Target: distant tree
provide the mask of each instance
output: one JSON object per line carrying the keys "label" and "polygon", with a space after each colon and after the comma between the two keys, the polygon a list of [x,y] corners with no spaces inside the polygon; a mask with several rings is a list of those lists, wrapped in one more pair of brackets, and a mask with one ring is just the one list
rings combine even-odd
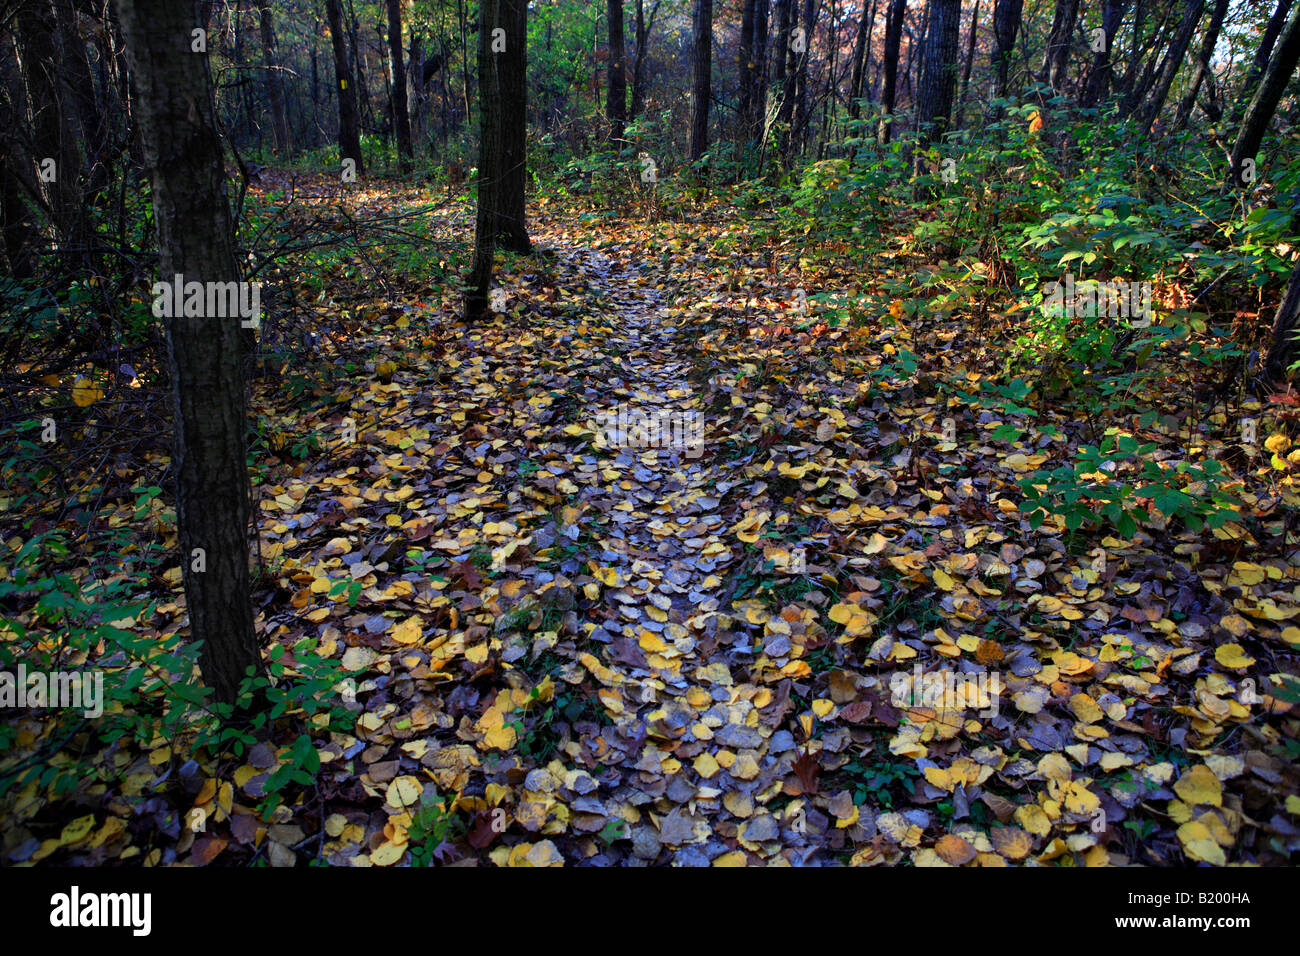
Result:
{"label": "distant tree", "polygon": [[882,66],[882,87],[881,104],[882,114],[877,135],[878,142],[882,145],[888,144],[892,136],[893,114],[896,99],[898,64],[903,26],[907,0],[891,0],[887,13]]}
{"label": "distant tree", "polygon": [[1230,121],[1230,127],[1235,127],[1240,124],[1242,117],[1267,66],[1276,41],[1287,21],[1293,0],[1279,0],[1265,28],[1251,65],[1238,96],[1237,104]]}
{"label": "distant tree", "polygon": [[1156,73],[1153,91],[1138,119],[1144,129],[1149,129],[1158,117],[1165,103],[1174,80],[1184,60],[1188,48],[1204,11],[1204,0],[1186,0],[1179,25],[1166,49]]}
{"label": "distant tree", "polygon": [[391,88],[391,112],[400,163],[406,165],[413,157],[412,138],[408,107],[407,77],[402,39],[401,0],[386,0],[389,76]]}
{"label": "distant tree", "polygon": [[1071,45],[1078,14],[1079,0],[1055,0],[1053,18],[1045,49],[1043,62],[1040,72],[1042,80],[1046,82],[1054,92],[1060,93],[1064,87]]}
{"label": "distant tree", "polygon": [[1195,105],[1197,96],[1202,84],[1211,71],[1211,60],[1228,8],[1229,0],[1216,0],[1208,25],[1204,33],[1201,46],[1193,68],[1193,73],[1185,88],[1184,94],[1179,104],[1174,123],[1176,129],[1184,127],[1190,118]]}
{"label": "distant tree", "polygon": [[364,169],[360,140],[356,90],[353,83],[353,75],[349,62],[348,41],[339,0],[325,0],[326,14],[331,40],[335,70],[339,118],[339,142],[341,158],[354,160],[358,173]]}
{"label": "distant tree", "polygon": [[287,158],[292,150],[281,74],[276,52],[276,42],[270,0],[259,0],[258,8],[263,54],[264,84],[268,102],[270,107],[273,135],[276,149],[282,159]]}
{"label": "distant tree", "polygon": [[1006,95],[1008,86],[1008,75],[1017,33],[1020,28],[1022,16],[1023,0],[996,0],[994,11],[994,33],[996,49],[994,55],[994,60],[996,76],[994,92],[995,97],[1002,97]]}
{"label": "distant tree", "polygon": [[1086,108],[1098,104],[1107,94],[1111,81],[1111,56],[1114,43],[1124,16],[1128,0],[1104,0],[1100,28],[1102,32],[1100,48],[1095,51],[1087,82],[1080,96],[1080,105]]}

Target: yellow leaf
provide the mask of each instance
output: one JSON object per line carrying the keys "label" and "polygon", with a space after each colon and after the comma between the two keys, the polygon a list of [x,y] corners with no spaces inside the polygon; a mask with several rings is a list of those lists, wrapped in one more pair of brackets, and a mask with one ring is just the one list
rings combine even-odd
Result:
{"label": "yellow leaf", "polygon": [[1209,767],[1203,764],[1192,768],[1184,773],[1172,788],[1184,802],[1197,805],[1222,806],[1221,782]]}
{"label": "yellow leaf", "polygon": [[1255,663],[1255,658],[1246,655],[1242,646],[1235,643],[1220,645],[1215,652],[1215,659],[1225,667],[1237,669],[1247,667]]}
{"label": "yellow leaf", "polygon": [[95,385],[92,379],[82,376],[75,380],[72,390],[73,401],[79,407],[87,407],[104,396],[103,391]]}

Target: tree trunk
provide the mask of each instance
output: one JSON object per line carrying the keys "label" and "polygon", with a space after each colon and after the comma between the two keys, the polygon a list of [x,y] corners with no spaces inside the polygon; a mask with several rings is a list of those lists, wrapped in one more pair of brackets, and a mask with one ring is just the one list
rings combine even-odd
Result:
{"label": "tree trunk", "polygon": [[1149,130],[1162,110],[1173,82],[1181,66],[1194,33],[1204,10],[1204,0],[1186,0],[1180,24],[1158,70],[1152,94],[1139,118],[1144,130]]}
{"label": "tree trunk", "polygon": [[995,97],[1005,97],[1008,89],[1008,77],[1016,36],[1021,25],[1023,0],[996,0],[994,11],[994,28],[996,51],[994,56],[996,75]]}
{"label": "tree trunk", "polygon": [[1044,60],[1041,73],[1054,92],[1059,93],[1063,88],[1074,30],[1077,19],[1079,0],[1056,0],[1052,24],[1046,46]]}
{"label": "tree trunk", "polygon": [[[174,466],[181,563],[192,638],[202,642],[199,667],[220,702],[235,703],[244,675],[262,669],[249,596],[248,544],[249,490],[245,451],[246,412],[242,371],[241,331],[238,317],[188,316],[181,307],[165,323],[176,432]],[[162,281],[238,282],[239,276],[206,55],[190,53],[190,34],[196,23],[193,6],[168,0],[121,0],[118,5],[138,99],[136,106],[151,182]]]}
{"label": "tree trunk", "polygon": [[919,136],[919,144],[922,149],[941,138],[949,126],[955,92],[961,5],[961,0],[930,0],[928,26],[924,44],[921,79],[918,89],[917,106],[917,129]]}
{"label": "tree trunk", "polygon": [[869,15],[864,3],[858,25],[854,48],[854,55],[849,95],[849,112],[852,119],[857,120],[861,114],[861,102],[872,29],[877,9],[877,0],[873,0]]}
{"label": "tree trunk", "polygon": [[975,0],[969,30],[965,61],[962,71],[960,86],[957,97],[955,128],[960,129],[963,125],[964,106],[966,102],[973,63],[978,30],[980,5],[980,0]]}
{"label": "tree trunk", "polygon": [[795,51],[796,61],[795,117],[792,135],[792,144],[795,151],[803,150],[806,146],[809,122],[808,85],[809,69],[817,9],[816,0],[804,0],[802,26],[803,51]]}
{"label": "tree trunk", "polygon": [[612,140],[618,142],[623,140],[627,116],[627,90],[625,56],[623,0],[608,0],[608,31],[609,53],[608,83],[606,105],[606,116],[610,126]]}
{"label": "tree trunk", "polygon": [[271,112],[273,135],[277,152],[283,161],[290,155],[291,149],[282,80],[275,52],[275,38],[270,0],[259,0],[259,16],[265,76],[265,89]]}
{"label": "tree trunk", "polygon": [[341,158],[354,160],[358,174],[363,170],[356,95],[348,59],[347,36],[344,29],[342,12],[339,0],[324,0],[331,38],[337,85],[339,120],[339,142]]}
{"label": "tree trunk", "polygon": [[[495,194],[495,238],[502,248],[519,253],[531,252],[531,242],[526,228],[525,197],[527,174],[526,142],[527,122],[527,54],[526,49],[528,0],[498,0],[496,25],[505,31],[502,37],[505,49],[492,55],[498,59],[498,92],[502,102],[500,108],[500,148],[499,187]],[[480,30],[489,22],[480,19]]]}
{"label": "tree trunk", "polygon": [[1264,135],[1289,82],[1294,75],[1300,55],[1300,5],[1296,5],[1272,55],[1251,101],[1247,108],[1232,151],[1231,181],[1242,188],[1249,185],[1246,160],[1255,158]]}
{"label": "tree trunk", "polygon": [[1243,83],[1232,118],[1229,125],[1234,128],[1240,123],[1242,116],[1267,65],[1278,36],[1286,22],[1293,0],[1279,0],[1273,12],[1262,36],[1250,69]]}
{"label": "tree trunk", "polygon": [[1194,66],[1194,71],[1178,108],[1174,125],[1175,130],[1184,127],[1190,118],[1202,83],[1211,70],[1211,60],[1226,14],[1229,0],[1217,0],[1212,11],[1209,25],[1204,35],[1200,51]]}
{"label": "tree trunk", "polygon": [[492,51],[494,25],[500,22],[500,4],[509,0],[481,0],[480,13],[478,67],[480,123],[475,240],[472,268],[465,299],[465,318],[468,323],[480,320],[487,308],[489,287],[492,279],[495,249],[495,211],[498,205],[496,195],[500,187],[501,141],[500,54]]}
{"label": "tree trunk", "polygon": [[887,16],[883,56],[882,115],[877,136],[880,145],[889,144],[892,134],[892,114],[895,106],[898,64],[906,0],[890,0]]}
{"label": "tree trunk", "polygon": [[693,62],[691,96],[691,123],[689,140],[688,157],[692,163],[700,160],[708,148],[708,124],[711,95],[712,23],[712,0],[695,0],[693,31]]}
{"label": "tree trunk", "polygon": [[743,0],[739,47],[737,55],[738,99],[738,140],[742,145],[750,139],[750,121],[753,114],[754,76],[755,71],[754,52],[754,24],[756,0]]}
{"label": "tree trunk", "polygon": [[407,79],[402,41],[401,0],[386,0],[388,53],[391,88],[391,111],[400,165],[404,168],[413,157],[411,129],[408,107]]}
{"label": "tree trunk", "polygon": [[1104,34],[1102,49],[1095,52],[1087,83],[1080,99],[1080,106],[1087,108],[1097,105],[1107,94],[1111,80],[1111,53],[1116,36],[1123,19],[1128,0],[1104,0],[1101,28]]}
{"label": "tree trunk", "polygon": [[646,85],[645,70],[648,52],[648,38],[659,8],[660,0],[656,0],[650,12],[648,21],[645,15],[643,0],[637,0],[636,5],[635,23],[636,51],[634,60],[631,104],[629,114],[629,119],[636,119],[644,110]]}
{"label": "tree trunk", "polygon": [[424,60],[422,38],[413,32],[411,37],[408,73],[408,112],[411,125],[413,153],[418,153],[423,147],[426,140],[427,105],[426,87],[424,77]]}
{"label": "tree trunk", "polygon": [[1284,381],[1291,366],[1300,360],[1300,262],[1297,262],[1275,315],[1272,330],[1272,340],[1264,368],[1269,377],[1278,381]]}

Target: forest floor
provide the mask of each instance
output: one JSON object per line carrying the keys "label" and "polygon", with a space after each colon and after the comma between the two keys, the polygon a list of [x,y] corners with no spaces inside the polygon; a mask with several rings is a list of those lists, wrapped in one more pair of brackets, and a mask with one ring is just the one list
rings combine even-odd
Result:
{"label": "forest floor", "polygon": [[[860,260],[850,248],[807,249],[762,231],[749,213],[709,208],[695,222],[649,222],[545,203],[533,211],[534,252],[501,265],[499,311],[473,327],[458,321],[456,291],[359,263],[345,274],[317,275],[318,364],[327,368],[336,338],[370,358],[309,401],[277,381],[256,384],[253,410],[270,425],[254,491],[263,567],[254,598],[260,636],[287,649],[306,635],[356,676],[343,694],[357,725],[346,733],[315,730],[320,773],[265,819],[256,812],[267,779],[288,757],[288,736],[241,755],[207,756],[165,802],[146,801],[177,756],[170,740],[114,760],[116,778],[56,807],[29,790],[5,814],[23,827],[25,858],[63,862],[242,863],[586,865],[892,864],[947,865],[1287,862],[1300,846],[1296,707],[1278,690],[1300,653],[1300,550],[1283,525],[1300,470],[1283,422],[1244,448],[1223,411],[1196,412],[1175,372],[1148,382],[1167,427],[1083,420],[1065,396],[1028,392],[998,405],[968,399],[1001,371],[1019,305],[1008,298],[980,328],[965,309],[929,312],[925,258]],[[1066,463],[1111,426],[1157,445],[1156,459],[1172,464],[1205,454],[1224,461],[1244,503],[1236,519],[1211,532],[1155,518],[1132,532],[1069,530],[1054,516],[1031,528],[1019,480]],[[887,272],[913,299],[832,326],[802,294],[879,285]],[[164,635],[184,624],[179,584],[153,619],[136,627]],[[468,229],[467,206],[451,202],[433,213],[433,232]],[[637,434],[637,416],[660,412],[673,428]],[[375,209],[420,198],[375,191]],[[183,822],[196,806],[206,817],[198,833]],[[319,215],[329,215],[329,186],[319,185]]]}

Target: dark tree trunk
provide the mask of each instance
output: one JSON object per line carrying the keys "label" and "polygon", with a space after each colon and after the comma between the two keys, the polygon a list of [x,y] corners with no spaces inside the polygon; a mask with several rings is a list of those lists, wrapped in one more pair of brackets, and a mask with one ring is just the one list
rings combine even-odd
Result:
{"label": "dark tree trunk", "polygon": [[882,107],[882,116],[877,138],[882,145],[889,144],[892,135],[893,111],[895,106],[899,55],[906,4],[906,0],[891,0],[887,14],[882,67],[883,74],[881,103]]}
{"label": "dark tree trunk", "polygon": [[921,79],[918,89],[917,106],[917,128],[920,146],[924,148],[939,139],[948,128],[955,95],[961,4],[961,0],[930,0],[928,26],[924,44]]}
{"label": "dark tree trunk", "polygon": [[803,50],[795,51],[796,63],[795,116],[792,143],[794,150],[802,150],[806,145],[809,123],[809,68],[817,8],[815,0],[804,0],[802,26]]}
{"label": "dark tree trunk", "polygon": [[339,119],[339,141],[341,158],[354,160],[358,174],[363,169],[356,96],[348,56],[348,41],[343,22],[342,12],[339,0],[325,0],[326,12],[331,38],[336,78]]}
{"label": "dark tree trunk", "polygon": [[[182,570],[192,638],[201,642],[200,663],[203,678],[222,702],[233,703],[245,674],[262,669],[249,596],[248,542],[249,490],[245,453],[246,417],[239,318],[187,317],[182,307],[165,324],[175,420],[176,449],[173,461]],[[162,281],[238,282],[240,277],[235,253],[219,136],[216,130],[207,56],[189,53],[190,31],[197,25],[193,5],[164,0],[119,0],[119,9],[138,100],[136,108],[150,175]],[[202,551],[204,570],[198,570],[196,551]]]}
{"label": "dark tree trunk", "polygon": [[292,152],[281,75],[275,51],[276,44],[270,0],[259,0],[259,16],[265,76],[265,89],[271,112],[272,126],[276,149],[282,160]]}
{"label": "dark tree trunk", "polygon": [[424,60],[422,40],[420,36],[413,32],[411,37],[408,73],[408,112],[411,125],[413,152],[420,152],[426,140],[427,105]]}
{"label": "dark tree trunk", "polygon": [[1228,7],[1229,0],[1216,0],[1191,77],[1177,111],[1174,126],[1177,129],[1186,125],[1193,111],[1200,88],[1211,69],[1211,60]]}
{"label": "dark tree trunk", "polygon": [[505,0],[481,0],[480,13],[478,72],[480,111],[480,123],[475,240],[472,268],[465,299],[465,318],[468,323],[479,320],[487,309],[489,287],[492,280],[495,250],[497,194],[500,187],[501,141],[500,54],[492,51],[492,30],[500,21],[499,6]]}
{"label": "dark tree trunk", "polygon": [[645,72],[648,53],[648,38],[658,11],[660,0],[656,0],[650,12],[648,21],[645,15],[643,0],[636,0],[635,29],[635,37],[636,49],[633,70],[631,104],[629,114],[629,119],[636,119],[645,109],[646,82]]}
{"label": "dark tree trunk", "polygon": [[1271,379],[1281,381],[1286,379],[1288,370],[1300,359],[1300,262],[1297,262],[1275,315],[1272,330],[1272,340],[1265,365],[1265,370]]}
{"label": "dark tree trunk", "polygon": [[966,53],[957,100],[955,128],[960,129],[963,125],[964,108],[966,103],[973,63],[978,31],[980,4],[980,0],[975,0],[968,33]]}
{"label": "dark tree trunk", "polygon": [[1063,89],[1065,80],[1072,39],[1077,19],[1079,0],[1056,0],[1051,28],[1047,42],[1042,70],[1043,79],[1047,81],[1054,92],[1059,93]]}
{"label": "dark tree trunk", "polygon": [[754,87],[752,97],[749,127],[751,140],[762,140],[766,121],[766,106],[768,86],[768,75],[766,66],[768,53],[770,0],[756,0],[754,24],[754,45],[753,58],[755,66],[753,77]]}
{"label": "dark tree trunk", "polygon": [[47,0],[29,0],[18,7],[14,14],[19,64],[28,106],[34,154],[26,159],[44,171],[48,162],[53,162],[54,178],[40,180],[40,196],[53,229],[58,249],[78,258],[84,254],[86,225],[80,192],[82,167],[71,110],[64,107],[60,79],[62,68],[57,44],[58,27],[54,9]]}
{"label": "dark tree trunk", "polygon": [[623,0],[608,0],[608,31],[609,53],[608,83],[606,105],[606,117],[610,125],[611,137],[615,142],[623,140],[627,116],[627,90],[625,56]]}
{"label": "dark tree trunk", "polygon": [[854,49],[854,55],[849,96],[849,113],[854,120],[859,119],[861,114],[861,100],[864,96],[863,89],[871,35],[877,8],[877,0],[872,0],[870,13],[866,13],[865,4],[859,20]]}
{"label": "dark tree trunk", "polygon": [[1244,160],[1255,158],[1265,133],[1289,82],[1293,78],[1300,55],[1300,4],[1293,10],[1244,115],[1232,152],[1231,180],[1241,187],[1250,185],[1244,176],[1246,166]]}
{"label": "dark tree trunk", "polygon": [[1104,0],[1101,25],[1104,35],[1102,49],[1095,52],[1087,83],[1080,99],[1080,105],[1086,108],[1094,106],[1102,101],[1107,94],[1111,80],[1111,53],[1115,39],[1124,16],[1128,0]]}
{"label": "dark tree trunk", "polygon": [[1244,81],[1229,125],[1234,128],[1239,124],[1257,85],[1267,66],[1272,50],[1281,31],[1286,22],[1293,0],[1279,0],[1273,12],[1262,36],[1250,69]]}
{"label": "dark tree trunk", "polygon": [[691,121],[688,156],[692,162],[698,161],[708,149],[708,125],[711,94],[712,24],[712,0],[695,0],[693,27],[693,60],[691,98]]}
{"label": "dark tree trunk", "polygon": [[755,14],[756,0],[743,0],[739,48],[737,55],[738,95],[738,141],[743,144],[751,138],[751,121],[753,113],[754,77],[755,69],[754,44]]}
{"label": "dark tree trunk", "polygon": [[994,11],[994,31],[996,48],[994,56],[996,75],[995,97],[1005,97],[1008,87],[1008,75],[1016,37],[1021,24],[1023,0],[996,0]]}
{"label": "dark tree trunk", "polygon": [[[526,228],[525,197],[527,174],[526,139],[527,125],[527,0],[497,0],[497,25],[504,30],[505,50],[492,55],[498,58],[498,90],[500,98],[500,184],[495,195],[495,238],[502,248],[519,253],[531,251],[531,242]],[[481,19],[480,30],[488,22]]]}
{"label": "dark tree trunk", "polygon": [[408,103],[407,79],[402,41],[401,0],[386,0],[388,53],[391,88],[391,111],[399,159],[399,163],[404,166],[413,158],[413,153]]}
{"label": "dark tree trunk", "polygon": [[1204,10],[1204,0],[1186,0],[1181,21],[1157,71],[1154,89],[1139,118],[1144,129],[1149,129],[1154,123],[1163,108],[1170,89],[1186,55],[1188,47]]}

